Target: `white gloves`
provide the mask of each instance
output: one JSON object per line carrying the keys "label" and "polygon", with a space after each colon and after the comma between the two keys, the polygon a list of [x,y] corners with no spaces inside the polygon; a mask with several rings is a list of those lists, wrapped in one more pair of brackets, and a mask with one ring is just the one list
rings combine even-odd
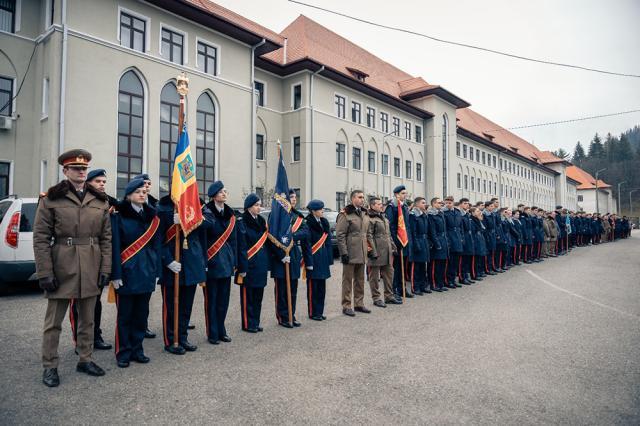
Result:
{"label": "white gloves", "polygon": [[159,279],[157,276],[155,280],[155,285],[158,285]]}
{"label": "white gloves", "polygon": [[120,289],[118,288],[123,287],[123,281],[120,279],[116,280],[113,280],[112,283],[115,290]]}
{"label": "white gloves", "polygon": [[174,224],[180,224],[180,217],[178,213],[174,213],[173,220]]}
{"label": "white gloves", "polygon": [[290,263],[290,256],[286,256],[281,259],[282,264],[283,263]]}
{"label": "white gloves", "polygon": [[239,274],[239,276],[244,278],[245,276],[246,278],[247,273],[245,272],[243,272]]}
{"label": "white gloves", "polygon": [[313,270],[313,266],[306,266],[306,269],[309,270]]}
{"label": "white gloves", "polygon": [[174,261],[173,261],[167,265],[167,268],[171,270],[171,271],[175,273],[179,273],[181,271],[182,267],[181,268],[181,263]]}

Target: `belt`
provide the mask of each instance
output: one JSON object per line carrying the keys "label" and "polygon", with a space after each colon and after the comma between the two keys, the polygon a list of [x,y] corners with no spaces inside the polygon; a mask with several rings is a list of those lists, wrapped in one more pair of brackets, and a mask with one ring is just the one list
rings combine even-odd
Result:
{"label": "belt", "polygon": [[98,237],[64,237],[62,238],[56,238],[56,244],[63,245],[71,246],[78,245],[92,245],[100,243]]}

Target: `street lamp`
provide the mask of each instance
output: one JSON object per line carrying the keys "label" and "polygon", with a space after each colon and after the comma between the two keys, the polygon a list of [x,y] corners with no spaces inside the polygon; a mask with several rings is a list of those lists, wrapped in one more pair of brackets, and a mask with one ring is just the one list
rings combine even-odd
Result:
{"label": "street lamp", "polygon": [[630,212],[629,216],[631,217],[633,214],[632,197],[632,193],[638,191],[640,191],[640,188],[638,188],[631,190],[629,193],[629,200]]}
{"label": "street lamp", "polygon": [[621,214],[621,210],[620,193],[620,186],[628,181],[623,181],[617,184],[617,213],[620,214]]}
{"label": "street lamp", "polygon": [[600,214],[599,213],[599,204],[598,185],[598,177],[599,173],[604,171],[608,169],[604,168],[597,171],[596,170],[595,177],[595,181],[596,179],[595,186],[596,208],[596,213]]}

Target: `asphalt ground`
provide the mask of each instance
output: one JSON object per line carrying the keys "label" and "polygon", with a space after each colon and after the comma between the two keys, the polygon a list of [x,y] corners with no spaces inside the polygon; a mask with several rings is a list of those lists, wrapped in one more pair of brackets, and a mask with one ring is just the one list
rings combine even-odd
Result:
{"label": "asphalt ground", "polygon": [[[75,372],[76,359],[67,320],[61,335],[60,387],[48,389],[41,382],[41,333],[46,302],[37,291],[18,289],[0,297],[0,421],[4,424],[167,424],[171,423],[260,424],[555,424],[640,424],[640,233],[636,232],[631,238],[611,244],[574,249],[569,255],[530,265],[523,265],[468,287],[408,300],[404,306],[371,307],[369,288],[364,294],[373,314],[358,314],[354,319],[342,315],[340,304],[340,264],[334,265],[326,302],[327,322],[306,320],[306,286],[300,286],[298,305],[302,328],[290,330],[278,326],[275,322],[272,281],[265,293],[262,321],[264,333],[252,334],[240,332],[239,291],[234,284],[227,327],[234,342],[215,346],[208,344],[204,333],[202,292],[197,293],[192,321],[196,326],[189,337],[200,349],[181,357],[164,353],[161,338],[145,340],[145,352],[153,360],[148,365],[133,364],[127,369],[118,369],[112,350],[95,352],[95,361],[108,371],[105,377],[95,378]],[[115,309],[104,297],[103,329],[106,340],[113,342]],[[152,297],[150,327],[161,336],[161,297],[158,291]]]}

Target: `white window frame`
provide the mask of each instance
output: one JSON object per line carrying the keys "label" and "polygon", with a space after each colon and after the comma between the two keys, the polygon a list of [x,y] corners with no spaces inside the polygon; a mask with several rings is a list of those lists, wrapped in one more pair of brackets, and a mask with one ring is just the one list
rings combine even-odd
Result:
{"label": "white window frame", "polygon": [[53,0],[46,0],[44,5],[45,9],[44,18],[45,19],[44,24],[44,29],[47,30],[53,26],[52,22],[53,20],[51,13],[52,1],[55,1]]}
{"label": "white window frame", "polygon": [[[423,144],[424,142],[424,136],[422,126],[414,123],[414,139],[416,143]],[[417,133],[417,131],[415,131],[419,128],[420,130],[420,139],[422,140],[415,140],[415,137]]]}
{"label": "white window frame", "polygon": [[48,118],[49,106],[49,101],[50,97],[49,93],[50,89],[50,82],[49,77],[44,77],[42,81],[42,93],[41,116],[41,120]]}
{"label": "white window frame", "polygon": [[[297,135],[291,137],[291,152],[290,150],[291,158],[291,164],[298,163],[301,161],[302,155],[302,143],[301,136]],[[297,137],[300,141],[300,159],[296,160],[294,158],[294,139]]]}
{"label": "white window frame", "polygon": [[9,184],[8,195],[14,194],[14,188],[13,190],[14,182],[14,160],[0,158],[0,162],[3,163],[8,163],[9,165]]}
{"label": "white window frame", "polygon": [[[380,116],[379,117],[380,127],[380,131],[384,133],[388,133],[389,126],[390,122],[390,116],[388,112],[380,110],[379,112]],[[385,131],[383,127],[383,122],[382,117],[383,114],[386,115],[386,120],[387,128]]]}
{"label": "white window frame", "polygon": [[[359,171],[363,171],[363,149],[362,147],[352,146],[351,149],[351,169],[354,170]],[[359,168],[354,167],[353,161],[354,159],[355,150],[358,150],[360,154],[359,157]]]}
{"label": "white window frame", "polygon": [[[254,78],[254,80],[251,84],[253,90],[256,95],[256,100],[257,98],[257,91],[255,88],[255,82],[257,82],[263,84],[263,103],[262,107],[266,107],[268,104],[268,96],[267,98],[268,87],[267,82],[256,78]],[[256,106],[260,106],[257,103]]]}
{"label": "white window frame", "polygon": [[[351,101],[350,116],[349,121],[353,123],[361,125],[362,123],[362,118],[363,112],[362,103],[354,100]],[[357,122],[353,120],[353,107],[356,103],[359,107],[359,119]],[[334,105],[335,103],[335,98],[334,100]]]}
{"label": "white window frame", "polygon": [[216,49],[216,65],[215,76],[220,76],[221,70],[221,46],[208,40],[197,36],[195,38],[195,69],[208,75],[212,75],[198,68],[198,43],[201,43]]}
{"label": "white window frame", "polygon": [[[391,173],[390,168],[391,170],[390,156],[389,154],[381,153],[380,156],[381,163],[380,168],[380,174],[383,176],[391,176]],[[387,160],[387,172],[385,173],[384,174],[383,159],[385,156]]]}
{"label": "white window frame", "polygon": [[346,143],[340,142],[336,142],[336,149],[339,144],[344,146],[344,165],[340,165],[336,163],[335,166],[338,168],[344,169],[348,169],[349,159],[347,158],[348,150],[348,144]]}
{"label": "white window frame", "polygon": [[48,170],[48,161],[46,160],[41,160],[40,163],[40,187],[39,192],[44,192],[48,186],[47,184]]}
{"label": "white window frame", "polygon": [[[402,128],[402,120],[400,117],[396,116],[391,116],[390,124],[391,126],[392,131],[391,135],[395,136],[396,137],[401,138]],[[394,122],[396,118],[398,121],[398,134],[395,134],[394,126]]]}
{"label": "white window frame", "polygon": [[368,126],[368,122],[365,123],[365,124],[367,128],[376,129],[376,118],[377,110],[374,106],[367,104],[365,107],[366,113],[367,111],[366,117],[368,121],[368,119],[369,113],[368,115],[369,108],[372,109],[373,113],[373,124],[372,126]]}
{"label": "white window frame", "polygon": [[177,63],[170,61],[162,56],[162,31],[165,29],[179,34],[183,36],[183,58],[182,65],[188,65],[189,61],[188,46],[189,44],[188,33],[184,31],[164,23],[160,21],[159,34],[158,32],[159,38],[158,42],[159,46],[159,57],[163,60],[173,63],[177,65],[181,65]]}
{"label": "white window frame", "polygon": [[[149,53],[151,50],[150,34],[151,24],[151,18],[148,17],[140,13],[127,8],[125,8],[119,5],[118,8],[117,20],[116,24],[117,26],[116,30],[118,45],[121,45],[121,23],[120,25],[122,11],[123,12],[130,15],[142,20],[146,22],[145,27],[145,53]],[[160,47],[162,42],[161,31],[160,33]]]}
{"label": "white window frame", "polygon": [[[298,81],[293,83],[290,85],[290,109],[295,111],[303,109],[304,105],[303,104],[303,83],[302,81]],[[294,100],[295,94],[294,90],[296,86],[300,86],[300,106],[298,109],[294,109]]]}
{"label": "white window frame", "polygon": [[10,115],[6,117],[14,118],[14,120],[17,116],[17,98],[16,94],[17,84],[17,79],[14,77],[9,76],[1,74],[0,73],[0,77],[11,81],[12,82],[11,87],[12,87],[11,92],[12,99],[11,104],[11,111],[12,111],[11,115]]}
{"label": "white window frame", "polygon": [[[349,97],[346,95],[342,93],[338,92],[334,92],[333,100],[333,104],[334,116],[342,120],[347,120],[348,115],[347,117],[346,108],[348,104],[349,106]],[[336,102],[336,96],[340,96],[340,97],[344,98],[345,102],[344,103],[344,117],[340,117],[338,114],[338,110],[335,100]],[[351,122],[351,118],[349,116],[348,121]],[[362,112],[361,110],[361,114],[362,116]]]}
{"label": "white window frame", "polygon": [[[415,175],[415,180],[419,182],[422,182],[423,180],[424,168],[423,163],[419,162],[415,162],[415,168],[416,166]],[[418,165],[420,165],[420,176],[418,176]]]}

